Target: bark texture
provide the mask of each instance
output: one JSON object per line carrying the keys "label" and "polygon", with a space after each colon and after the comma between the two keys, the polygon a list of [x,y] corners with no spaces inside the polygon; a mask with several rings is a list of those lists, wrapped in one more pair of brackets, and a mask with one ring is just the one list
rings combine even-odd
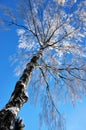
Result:
{"label": "bark texture", "polygon": [[16,119],[19,112],[24,103],[28,101],[27,91],[27,87],[31,77],[32,73],[33,70],[36,65],[37,61],[40,57],[41,55],[40,51],[37,55],[33,56],[33,57],[30,62],[30,63],[27,64],[25,69],[22,75],[17,83],[16,82],[15,88],[8,103],[5,106],[0,112],[0,130],[14,130],[15,126]]}

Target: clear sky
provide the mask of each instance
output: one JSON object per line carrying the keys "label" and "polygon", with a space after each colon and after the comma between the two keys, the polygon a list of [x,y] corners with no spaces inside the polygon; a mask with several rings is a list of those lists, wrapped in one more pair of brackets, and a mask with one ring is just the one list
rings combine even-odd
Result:
{"label": "clear sky", "polygon": [[[12,66],[12,64],[9,57],[13,55],[17,51],[18,39],[15,28],[11,28],[13,29],[11,30],[4,31],[0,30],[0,109],[2,109],[9,99],[11,94],[12,93],[15,86],[16,82],[18,79],[19,78],[14,75],[14,67],[16,66]],[[86,99],[83,99],[82,103],[78,102],[74,108],[70,103],[66,104],[62,104],[60,107],[61,112],[63,113],[66,119],[66,126],[67,130],[86,130]],[[20,115],[24,120],[25,126],[26,124],[25,130],[39,130],[38,117],[38,116],[40,109],[39,104],[36,106],[30,103],[30,99],[29,102],[25,104],[23,108],[21,110]],[[43,130],[47,130],[45,125],[43,129]]]}

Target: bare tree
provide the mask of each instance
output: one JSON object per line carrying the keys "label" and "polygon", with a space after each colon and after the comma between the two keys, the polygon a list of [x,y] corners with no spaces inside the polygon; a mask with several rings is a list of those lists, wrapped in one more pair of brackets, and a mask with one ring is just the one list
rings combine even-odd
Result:
{"label": "bare tree", "polygon": [[[9,26],[14,25],[18,27],[17,32],[19,37],[18,52],[17,56],[14,57],[14,61],[20,61],[20,63],[16,70],[16,74],[19,74],[24,70],[19,80],[16,84],[15,89],[9,101],[6,105],[0,112],[0,130],[14,130],[15,120],[23,104],[27,101],[28,97],[26,93],[28,84],[32,86],[29,90],[34,99],[34,102],[37,102],[38,98],[41,102],[42,108],[42,112],[40,115],[40,124],[45,123],[48,127],[49,130],[63,130],[64,128],[62,122],[63,119],[58,109],[58,101],[65,101],[70,98],[73,105],[76,99],[81,99],[86,93],[86,47],[85,43],[86,29],[86,1],[84,0],[79,2],[67,0],[27,0],[21,0],[18,5],[18,10],[16,11],[6,7],[1,7],[4,11],[6,16],[0,19],[1,25],[5,24]],[[43,121],[42,123],[42,119],[44,119]],[[23,69],[20,68],[23,67]]]}

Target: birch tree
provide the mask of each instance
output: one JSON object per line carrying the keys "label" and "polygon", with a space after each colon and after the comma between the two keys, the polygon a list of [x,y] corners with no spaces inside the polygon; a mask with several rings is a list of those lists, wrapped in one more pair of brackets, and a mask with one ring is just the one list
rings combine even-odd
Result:
{"label": "birch tree", "polygon": [[76,99],[81,100],[83,95],[86,95],[86,41],[85,43],[86,37],[86,1],[84,0],[80,1],[60,0],[20,0],[16,7],[16,11],[6,7],[1,6],[4,12],[3,18],[0,19],[1,26],[4,25],[10,27],[14,25],[17,27],[17,33],[19,37],[18,46],[18,53],[13,59],[14,62],[18,62],[19,66],[15,70],[16,75],[21,75],[18,81],[15,86],[14,92],[13,92],[9,101],[6,105],[0,112],[0,130],[13,130],[15,125],[15,121],[20,110],[23,105],[28,99],[27,92],[27,88],[29,84],[30,97],[32,96],[35,103],[39,100],[42,107],[42,111],[39,116],[40,120],[40,125],[45,124],[48,128],[48,130],[64,130],[63,123],[63,119],[61,114],[58,109],[58,102],[71,101],[74,106]]}

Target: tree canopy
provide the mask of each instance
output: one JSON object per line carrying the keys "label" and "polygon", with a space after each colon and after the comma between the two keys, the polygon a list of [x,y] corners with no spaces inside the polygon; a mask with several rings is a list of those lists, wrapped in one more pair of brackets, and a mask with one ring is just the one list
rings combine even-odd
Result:
{"label": "tree canopy", "polygon": [[58,109],[58,101],[62,102],[71,100],[72,104],[75,104],[76,99],[81,99],[83,95],[86,95],[86,41],[85,43],[86,37],[86,0],[79,1],[81,0],[74,1],[68,0],[20,0],[17,5],[15,10],[1,6],[4,11],[4,15],[2,19],[1,17],[0,23],[7,26],[16,25],[17,27],[17,33],[19,37],[18,46],[18,54],[13,58],[13,62],[18,62],[18,65],[14,72],[18,75],[22,73],[21,68],[22,66],[22,71],[33,57],[40,52],[41,55],[36,64],[33,72],[29,86],[30,96],[33,96],[34,102],[41,101],[42,111],[40,115],[40,124],[45,123],[49,129],[63,129],[63,127],[61,115]]}

